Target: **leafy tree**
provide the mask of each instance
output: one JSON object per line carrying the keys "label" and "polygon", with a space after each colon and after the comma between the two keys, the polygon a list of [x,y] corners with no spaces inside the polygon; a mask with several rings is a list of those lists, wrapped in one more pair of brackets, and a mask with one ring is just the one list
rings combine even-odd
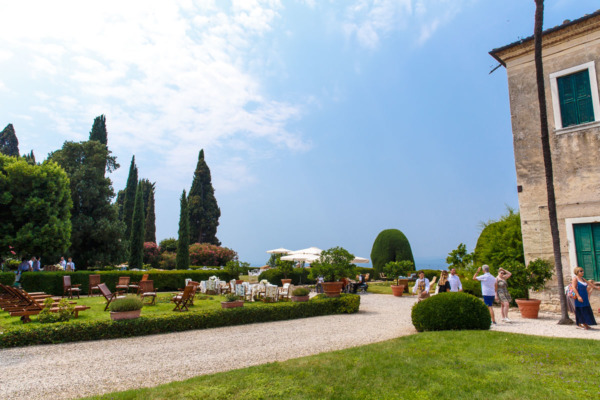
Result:
{"label": "leafy tree", "polygon": [[233,250],[226,247],[222,247],[206,243],[194,243],[189,246],[190,264],[197,266],[225,266],[229,260],[238,260],[238,254]]}
{"label": "leafy tree", "polygon": [[177,246],[176,269],[188,269],[190,264],[189,245],[189,214],[186,193],[184,189],[181,197],[180,204],[179,236]]}
{"label": "leafy tree", "polygon": [[78,265],[84,268],[121,262],[125,249],[123,238],[124,225],[118,219],[116,208],[110,203],[114,195],[111,179],[105,176],[105,168],[109,173],[120,167],[106,146],[96,141],[86,142],[65,142],[62,148],[50,154],[48,158],[59,164],[67,173],[70,179],[71,196],[73,203],[73,209],[71,219],[73,228],[69,253],[76,261]]}
{"label": "leafy tree", "polygon": [[35,165],[36,163],[35,156],[33,150],[31,150],[29,154],[24,154],[23,157],[25,161],[32,165]]}
{"label": "leafy tree", "polygon": [[102,115],[95,118],[93,124],[92,129],[90,132],[89,140],[95,140],[107,146],[107,136],[106,119],[104,115]]}
{"label": "leafy tree", "polygon": [[198,161],[188,199],[190,224],[190,241],[193,243],[207,243],[214,244],[218,246],[220,243],[216,236],[219,218],[221,213],[214,195],[214,189],[211,182],[211,177],[210,170],[204,159],[204,151],[200,149]]}
{"label": "leafy tree", "polygon": [[399,276],[408,276],[412,271],[416,270],[413,262],[405,260],[403,261],[391,261],[385,264],[383,271],[386,275],[388,279],[391,278],[395,281],[395,285],[398,285]]}
{"label": "leafy tree", "polygon": [[353,276],[355,267],[351,262],[355,257],[345,249],[341,247],[335,247],[323,251],[317,260],[311,264],[311,271],[310,273],[311,279],[315,279],[319,276],[323,276],[325,282],[334,282],[346,277]]}
{"label": "leafy tree", "polygon": [[115,205],[117,209],[118,213],[119,220],[122,221],[124,220],[123,211],[124,202],[125,196],[125,190],[119,190],[116,198]]}
{"label": "leafy tree", "polygon": [[410,244],[407,238],[400,230],[394,229],[388,229],[380,232],[374,242],[371,253],[371,258],[373,263],[374,275],[376,278],[383,271],[383,267],[390,261],[411,261],[414,265],[414,259]]}
{"label": "leafy tree", "polygon": [[11,253],[11,247],[20,257],[35,255],[49,256],[59,254],[67,250],[70,243],[71,229],[71,213],[72,203],[69,186],[69,180],[64,170],[54,162],[47,161],[40,165],[31,165],[24,160],[0,154],[0,258],[4,255]]}
{"label": "leafy tree", "polygon": [[454,268],[458,271],[468,271],[474,274],[473,261],[473,253],[468,253],[467,251],[466,244],[460,243],[456,249],[451,251],[446,259],[446,263],[447,263],[450,269]]}
{"label": "leafy tree", "polygon": [[238,260],[231,260],[226,263],[226,264],[224,268],[225,271],[231,276],[236,279],[238,279],[241,274],[245,273],[250,266],[250,263],[246,262],[241,262]]}
{"label": "leafy tree", "polygon": [[173,238],[166,238],[168,239],[163,239],[159,244],[159,248],[161,253],[166,252],[176,252],[178,246],[178,242],[177,239]]}
{"label": "leafy tree", "polygon": [[281,254],[280,256],[276,262],[276,266],[278,271],[282,273],[284,275],[284,279],[288,279],[288,274],[292,274],[294,267],[294,262],[292,261],[285,261],[281,260]]}
{"label": "leafy tree", "polygon": [[143,192],[141,185],[138,185],[135,199],[135,203],[132,222],[131,236],[129,242],[129,268],[143,268],[144,244],[144,229],[145,225],[144,223]]}
{"label": "leafy tree", "polygon": [[479,236],[474,253],[474,260],[475,266],[479,266],[487,264],[496,268],[509,261],[516,261],[522,264],[525,264],[521,229],[520,214],[512,209],[508,207],[508,213],[504,215],[497,221],[490,221],[484,224],[484,228]]}
{"label": "leafy tree", "polygon": [[154,198],[155,190],[155,183],[150,182],[148,179],[143,179],[139,181],[139,185],[143,190],[143,195],[145,215],[145,234],[144,232],[145,241],[150,242],[156,242],[155,209],[155,202]]}
{"label": "leafy tree", "polygon": [[123,220],[125,224],[125,237],[129,239],[131,235],[131,228],[137,188],[138,180],[138,171],[135,162],[135,156],[133,156],[131,162],[126,186],[125,190],[125,194],[123,202]]}
{"label": "leafy tree", "polygon": [[8,124],[3,130],[0,134],[0,153],[10,156],[18,157],[19,155],[18,140],[14,128],[12,124]]}
{"label": "leafy tree", "polygon": [[546,183],[546,188],[550,227],[553,246],[554,259],[557,279],[558,292],[561,308],[561,318],[558,324],[563,324],[568,325],[573,323],[568,314],[567,300],[563,289],[564,283],[558,224],[554,186],[552,158],[549,135],[546,99],[542,55],[543,16],[544,12],[544,0],[535,0],[536,4],[534,32],[534,57],[535,61],[540,121],[540,128]]}

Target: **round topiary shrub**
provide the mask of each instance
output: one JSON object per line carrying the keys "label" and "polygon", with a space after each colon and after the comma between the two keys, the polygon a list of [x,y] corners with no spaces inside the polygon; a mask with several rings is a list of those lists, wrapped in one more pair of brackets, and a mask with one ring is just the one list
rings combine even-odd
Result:
{"label": "round topiary shrub", "polygon": [[491,323],[491,318],[488,309],[481,300],[469,294],[458,292],[446,292],[433,296],[414,305],[411,314],[412,322],[418,332],[429,331],[454,330],[489,330]]}
{"label": "round topiary shrub", "polygon": [[374,242],[370,256],[373,264],[374,274],[373,278],[378,279],[380,274],[387,263],[391,261],[411,261],[414,265],[414,257],[408,240],[404,234],[398,229],[389,229],[381,231]]}

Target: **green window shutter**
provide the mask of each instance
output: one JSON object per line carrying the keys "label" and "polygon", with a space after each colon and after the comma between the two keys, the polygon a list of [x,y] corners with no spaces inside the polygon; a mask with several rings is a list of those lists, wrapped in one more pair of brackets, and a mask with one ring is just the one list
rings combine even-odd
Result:
{"label": "green window shutter", "polygon": [[557,78],[557,82],[559,94],[559,101],[561,113],[562,127],[566,127],[595,121],[591,91],[589,73],[587,69],[577,73]]}
{"label": "green window shutter", "polygon": [[600,280],[600,224],[598,223],[591,224],[592,230],[593,243],[595,256],[595,260],[596,264],[592,275],[588,279]]}
{"label": "green window shutter", "polygon": [[591,224],[577,224],[573,225],[575,240],[578,266],[584,269],[585,278],[590,279],[595,275],[596,259],[595,255]]}

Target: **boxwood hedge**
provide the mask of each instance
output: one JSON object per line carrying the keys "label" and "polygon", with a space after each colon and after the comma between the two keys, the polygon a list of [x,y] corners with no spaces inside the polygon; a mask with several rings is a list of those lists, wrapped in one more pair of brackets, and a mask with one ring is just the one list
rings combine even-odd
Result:
{"label": "boxwood hedge", "polygon": [[414,305],[411,314],[412,322],[418,332],[427,331],[456,330],[486,330],[490,328],[491,322],[491,318],[488,310],[483,301],[469,294],[460,292],[446,292],[433,296]]}
{"label": "boxwood hedge", "polygon": [[342,294],[340,298],[316,298],[304,303],[296,303],[288,302],[265,304],[258,304],[252,307],[246,307],[209,311],[202,313],[174,313],[169,315],[153,316],[143,316],[134,320],[116,321],[112,320],[62,323],[32,326],[5,331],[0,336],[0,348],[94,340],[112,339],[209,328],[312,317],[317,316],[358,312],[360,303],[360,296],[351,294]]}
{"label": "boxwood hedge", "polygon": [[30,292],[44,292],[54,295],[63,295],[63,276],[67,275],[71,276],[72,284],[81,284],[82,293],[89,294],[89,275],[98,273],[101,277],[101,282],[106,283],[110,290],[113,292],[120,276],[129,276],[132,282],[139,282],[144,274],[149,273],[149,279],[153,280],[154,286],[157,291],[175,291],[183,287],[186,278],[190,278],[195,281],[207,280],[211,276],[216,275],[222,280],[230,280],[231,276],[226,272],[222,270],[176,270],[172,271],[154,270],[148,271],[102,271],[98,272],[86,271],[64,272],[27,272],[22,274],[21,280],[21,284],[24,289]]}
{"label": "boxwood hedge", "polygon": [[16,274],[12,272],[3,272],[5,273],[0,273],[0,283],[4,284],[5,285],[9,285],[9,286],[13,284],[15,280]]}

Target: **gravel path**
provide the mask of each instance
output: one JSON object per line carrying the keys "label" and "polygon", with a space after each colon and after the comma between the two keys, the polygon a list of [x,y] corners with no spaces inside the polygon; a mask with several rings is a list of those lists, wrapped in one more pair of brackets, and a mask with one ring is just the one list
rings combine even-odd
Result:
{"label": "gravel path", "polygon": [[[357,346],[386,340],[416,332],[410,321],[410,308],[415,301],[414,297],[397,298],[387,295],[366,294],[361,297],[360,313],[350,315],[341,315],[167,334],[115,340],[62,344],[0,350],[0,399],[68,399],[109,392],[155,385],[202,375]],[[520,320],[518,312],[511,310],[510,317],[515,321],[509,324],[499,323],[493,330],[560,337],[600,339],[600,330],[582,331],[570,326],[557,326],[558,315],[543,314],[539,320]]]}

